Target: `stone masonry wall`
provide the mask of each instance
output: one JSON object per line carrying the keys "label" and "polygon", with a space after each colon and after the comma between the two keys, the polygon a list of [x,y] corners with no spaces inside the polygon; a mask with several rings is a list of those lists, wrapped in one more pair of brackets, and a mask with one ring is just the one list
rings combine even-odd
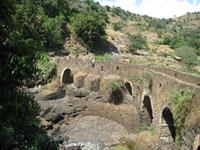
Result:
{"label": "stone masonry wall", "polygon": [[[182,73],[167,69],[149,67],[140,65],[132,65],[123,63],[101,62],[95,62],[93,66],[92,61],[86,61],[74,59],[58,59],[57,74],[57,78],[59,82],[61,81],[62,73],[65,68],[70,68],[74,74],[81,73],[93,75],[97,75],[103,77],[110,75],[115,75],[120,76],[121,80],[128,81],[130,76],[134,76],[141,77],[147,74],[150,76],[145,82],[150,82],[151,79],[151,85],[147,85],[143,84],[142,87],[139,87],[139,93],[135,94],[140,97],[136,97],[136,105],[142,107],[142,103],[143,101],[144,95],[148,95],[151,99],[151,103],[153,111],[153,123],[157,125],[161,123],[161,114],[164,107],[168,106],[169,102],[170,91],[172,90],[174,86],[187,87],[189,88],[200,97],[200,85],[196,85],[200,83],[200,78],[195,76],[191,76],[187,74]],[[131,81],[130,81],[134,87],[135,82]],[[138,90],[134,89],[133,88],[133,92]],[[101,87],[99,90],[103,90]]]}

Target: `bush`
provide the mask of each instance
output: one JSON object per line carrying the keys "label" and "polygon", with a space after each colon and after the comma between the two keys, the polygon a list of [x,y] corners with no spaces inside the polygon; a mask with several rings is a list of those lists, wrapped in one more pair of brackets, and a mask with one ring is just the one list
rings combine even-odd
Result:
{"label": "bush", "polygon": [[123,29],[124,26],[125,25],[119,22],[115,23],[113,23],[112,26],[115,31],[119,31]]}
{"label": "bush", "polygon": [[159,44],[170,45],[171,39],[172,38],[168,35],[167,35],[163,37],[163,41]]}
{"label": "bush", "polygon": [[119,7],[113,7],[111,11],[113,17],[114,16],[118,16],[122,18],[123,20],[127,20],[132,18],[132,14],[128,11],[126,11]]}
{"label": "bush", "polygon": [[135,50],[143,49],[147,49],[148,48],[146,38],[145,38],[140,34],[134,35],[128,34],[129,46],[130,50],[133,52],[137,51]]}
{"label": "bush", "polygon": [[188,112],[188,108],[187,106],[190,101],[191,100],[193,96],[193,92],[192,91],[188,89],[184,89],[175,87],[176,88],[173,88],[170,94],[171,105],[174,115],[175,124],[176,130],[176,142],[179,146],[180,145],[182,134],[181,136],[182,130],[185,126],[185,117],[186,117]]}
{"label": "bush", "polygon": [[123,88],[123,86],[124,86],[122,82],[118,81],[111,81],[106,84],[106,88],[112,90],[112,91]]}
{"label": "bush", "polygon": [[97,61],[107,61],[111,60],[112,56],[111,54],[106,54],[102,55],[98,55],[95,57]]}
{"label": "bush", "polygon": [[200,57],[200,48],[198,48],[197,51],[197,55],[199,55]]}
{"label": "bush", "polygon": [[175,32],[173,37],[171,39],[170,46],[173,48],[177,48],[183,46],[183,45],[191,47],[195,49],[199,49],[200,47],[200,39],[199,41],[200,35],[200,28],[193,28],[195,29],[189,28],[182,28],[179,32]]}
{"label": "bush", "polygon": [[182,60],[187,66],[189,68],[197,64],[197,54],[196,54],[194,49],[190,47],[179,47],[181,48],[177,48],[175,51],[175,54],[181,58],[182,58]]}
{"label": "bush", "polygon": [[115,150],[131,150],[126,146],[121,145],[117,145],[113,147],[114,149]]}
{"label": "bush", "polygon": [[38,56],[38,62],[37,64],[39,73],[43,76],[43,78],[47,80],[48,79],[52,78],[53,72],[54,71],[56,66],[55,65],[54,63],[49,60],[48,56],[44,53],[39,53]]}

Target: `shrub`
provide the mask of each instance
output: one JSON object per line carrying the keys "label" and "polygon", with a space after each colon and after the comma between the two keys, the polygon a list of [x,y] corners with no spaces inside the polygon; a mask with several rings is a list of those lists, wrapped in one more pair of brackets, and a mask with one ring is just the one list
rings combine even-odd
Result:
{"label": "shrub", "polygon": [[106,84],[106,88],[114,91],[115,90],[123,88],[123,86],[124,86],[122,82],[118,81],[111,81]]}
{"label": "shrub", "polygon": [[96,60],[99,61],[107,61],[111,60],[112,56],[111,54],[105,54],[103,55],[99,55],[95,56]]}
{"label": "shrub", "polygon": [[140,126],[140,130],[141,132],[146,130],[150,132],[152,134],[154,134],[156,130],[156,126],[151,124],[152,125],[146,125]]}
{"label": "shrub", "polygon": [[175,87],[176,88],[173,88],[170,94],[171,105],[174,115],[175,124],[176,130],[176,142],[179,146],[180,145],[181,139],[182,128],[183,130],[185,126],[185,117],[186,117],[188,112],[188,108],[187,106],[190,101],[191,100],[193,96],[193,92],[192,91],[188,89],[184,89]]}
{"label": "shrub", "polygon": [[146,38],[145,38],[140,34],[134,35],[128,34],[129,46],[130,50],[133,52],[137,51],[135,50],[143,49],[147,49],[148,48]]}
{"label": "shrub", "polygon": [[[191,47],[195,49],[199,49],[200,47],[200,39],[199,41],[200,35],[200,28],[193,28],[195,29],[189,28],[182,28],[176,32],[172,33],[175,35],[171,38],[170,46],[173,48],[177,48],[180,47],[184,45]],[[177,24],[176,26],[178,26]]]}
{"label": "shrub", "polygon": [[112,14],[110,15],[114,16],[118,16],[122,18],[123,20],[127,20],[132,18],[132,14],[128,11],[126,11],[119,7],[113,7],[111,11]]}
{"label": "shrub", "polygon": [[114,149],[115,150],[131,150],[126,146],[121,145],[117,145],[113,147]]}
{"label": "shrub", "polygon": [[190,47],[179,47],[181,48],[177,48],[175,51],[175,54],[180,57],[182,58],[182,60],[187,66],[189,69],[192,65],[193,66],[197,64],[197,54],[196,54],[194,49]]}
{"label": "shrub", "polygon": [[176,35],[172,37],[169,44],[171,48],[176,48],[180,47],[184,45],[188,45],[188,42],[185,40],[184,39],[182,36],[183,35]]}
{"label": "shrub", "polygon": [[107,5],[105,6],[106,10],[106,11],[110,12],[111,8],[111,7]]}
{"label": "shrub", "polygon": [[135,141],[128,139],[124,138],[120,138],[120,144],[117,144],[113,146],[113,149],[116,150],[133,150],[135,145]]}
{"label": "shrub", "polygon": [[163,40],[160,44],[170,45],[171,39],[172,38],[168,35],[164,36]]}
{"label": "shrub", "polygon": [[197,55],[199,55],[200,57],[200,48],[198,48],[197,51]]}
{"label": "shrub", "polygon": [[115,23],[113,23],[112,26],[115,31],[119,31],[123,29],[124,26],[125,25],[119,22]]}
{"label": "shrub", "polygon": [[128,60],[129,64],[135,64],[136,62],[136,60],[132,58],[128,58],[130,59]]}

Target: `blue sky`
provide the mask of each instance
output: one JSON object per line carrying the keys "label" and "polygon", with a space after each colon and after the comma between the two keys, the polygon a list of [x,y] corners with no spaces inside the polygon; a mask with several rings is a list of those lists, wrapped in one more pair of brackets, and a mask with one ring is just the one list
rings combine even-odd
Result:
{"label": "blue sky", "polygon": [[175,16],[179,16],[183,15],[188,12],[191,12],[200,11],[200,0],[95,0],[93,1],[98,1],[100,4],[105,5],[114,6],[118,6],[122,8],[131,12],[137,13],[143,15],[147,15],[160,18],[171,18]]}

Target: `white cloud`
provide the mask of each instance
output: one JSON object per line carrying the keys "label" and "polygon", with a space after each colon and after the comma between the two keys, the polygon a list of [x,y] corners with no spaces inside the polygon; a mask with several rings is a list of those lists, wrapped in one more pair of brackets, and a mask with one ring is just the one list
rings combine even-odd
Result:
{"label": "white cloud", "polygon": [[176,14],[176,16],[180,16],[188,12],[200,11],[200,4],[194,3],[192,3],[192,4],[185,0],[143,0],[141,5],[138,6],[138,11],[137,13],[141,14],[145,14],[151,16],[162,18],[162,17],[167,18],[174,17]]}
{"label": "white cloud", "polygon": [[131,12],[138,13],[144,15],[144,14],[155,17],[162,18],[168,18],[176,16],[180,16],[188,12],[200,11],[200,5],[199,0],[194,0],[194,2],[192,3],[190,3],[186,0],[142,0],[142,2],[141,4],[137,6],[136,4],[136,0],[95,0],[100,2],[100,4],[104,5],[115,6],[119,6],[122,8]]}

